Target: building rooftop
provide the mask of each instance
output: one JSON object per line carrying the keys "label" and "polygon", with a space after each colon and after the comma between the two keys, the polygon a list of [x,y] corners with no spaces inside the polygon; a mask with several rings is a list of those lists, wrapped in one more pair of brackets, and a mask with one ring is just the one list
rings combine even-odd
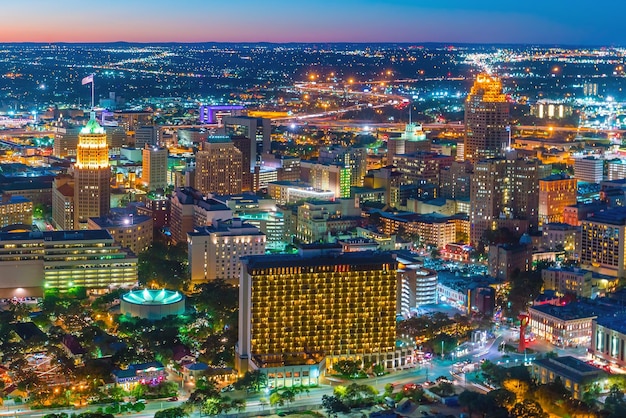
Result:
{"label": "building rooftop", "polygon": [[560,306],[556,305],[539,305],[531,307],[530,309],[552,316],[561,320],[567,321],[588,318],[593,318],[603,316],[607,316],[626,311],[626,307],[615,304],[607,303],[602,303],[599,301],[590,302],[584,301],[579,301]]}
{"label": "building rooftop", "polygon": [[619,226],[626,225],[626,207],[617,207],[609,209],[597,212],[582,222],[586,221],[591,222],[607,224]]}
{"label": "building rooftop", "polygon": [[626,313],[620,313],[612,315],[598,317],[595,321],[599,325],[626,335]]}
{"label": "building rooftop", "polygon": [[603,370],[571,356],[566,356],[564,357],[541,359],[535,360],[535,364],[551,371],[558,375],[569,379],[575,382],[580,383],[586,380],[593,379],[606,375],[606,372]]}
{"label": "building rooftop", "polygon": [[114,227],[130,227],[152,220],[152,216],[138,215],[112,215],[103,217],[93,218],[88,219],[102,229]]}
{"label": "building rooftop", "polygon": [[52,241],[112,241],[113,239],[107,230],[82,230],[80,231],[31,231],[7,233],[0,233],[0,243],[14,241],[27,241],[31,240]]}
{"label": "building rooftop", "polygon": [[16,204],[20,203],[24,203],[31,202],[31,200],[23,196],[17,195],[6,195],[6,199],[5,196],[4,194],[0,200],[0,205]]}
{"label": "building rooftop", "polygon": [[310,257],[286,254],[276,255],[250,256],[242,258],[248,270],[277,267],[305,267],[345,265],[347,264],[352,266],[359,265],[368,265],[389,263],[395,265],[395,258],[391,253],[383,252],[364,251],[358,252],[328,255],[323,257]]}

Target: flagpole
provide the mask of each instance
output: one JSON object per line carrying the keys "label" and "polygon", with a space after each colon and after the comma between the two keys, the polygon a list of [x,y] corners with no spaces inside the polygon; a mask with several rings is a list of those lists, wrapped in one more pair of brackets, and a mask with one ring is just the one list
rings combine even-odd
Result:
{"label": "flagpole", "polygon": [[91,110],[94,110],[95,104],[94,105],[95,99],[95,84],[93,79],[92,77],[91,86]]}

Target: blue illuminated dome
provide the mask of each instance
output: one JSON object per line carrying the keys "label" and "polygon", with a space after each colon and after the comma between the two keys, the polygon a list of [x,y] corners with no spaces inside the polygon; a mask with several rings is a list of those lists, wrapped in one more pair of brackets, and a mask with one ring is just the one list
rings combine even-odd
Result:
{"label": "blue illuminated dome", "polygon": [[121,299],[120,309],[122,314],[153,320],[158,320],[170,315],[179,315],[184,313],[185,309],[185,304],[184,297],[180,292],[164,289],[141,289],[132,291],[123,295]]}

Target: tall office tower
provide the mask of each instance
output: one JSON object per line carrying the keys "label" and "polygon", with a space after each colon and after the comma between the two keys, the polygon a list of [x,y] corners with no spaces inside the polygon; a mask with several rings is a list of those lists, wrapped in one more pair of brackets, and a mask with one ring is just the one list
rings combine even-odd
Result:
{"label": "tall office tower", "polygon": [[202,200],[203,196],[200,192],[192,188],[177,188],[171,196],[170,205],[170,225],[171,239],[176,243],[185,242],[188,232],[194,231],[194,208],[198,200]]}
{"label": "tall office tower", "polygon": [[577,204],[577,179],[563,174],[556,174],[539,180],[539,226],[549,223],[563,223],[563,212],[565,207]]}
{"label": "tall office tower", "polygon": [[168,155],[168,148],[146,145],[142,152],[142,181],[151,192],[160,189],[166,190],[167,186],[167,171],[168,167],[167,163]]}
{"label": "tall office tower", "polygon": [[158,127],[153,125],[147,126],[139,126],[135,132],[135,148],[139,149],[143,149],[146,145],[157,146],[159,145],[159,131]]}
{"label": "tall office tower", "polygon": [[59,175],[54,179],[52,191],[52,222],[55,228],[59,230],[74,230],[74,207],[75,187],[74,178],[69,175]]}
{"label": "tall office tower", "polygon": [[496,230],[500,228],[506,228],[520,236],[530,228],[537,228],[538,224],[539,186],[539,179],[547,176],[549,166],[543,166],[536,160],[527,160],[519,158],[494,158],[478,161],[475,165],[471,180],[470,222],[471,226],[470,237],[472,243],[477,244],[486,230]]}
{"label": "tall office tower", "polygon": [[[222,120],[224,127],[224,134],[231,136],[238,136],[250,138],[253,141],[249,144],[250,156],[250,171],[253,171],[258,159],[257,156],[263,153],[271,153],[271,120],[263,118],[225,116]],[[243,154],[246,151],[241,150]]]}
{"label": "tall office tower", "polygon": [[322,147],[319,152],[318,162],[322,164],[338,164],[350,169],[351,173],[351,186],[361,187],[363,184],[363,179],[367,172],[367,149],[359,147],[355,148],[346,148],[335,146],[332,147]]}
{"label": "tall office tower", "polygon": [[374,189],[385,188],[385,204],[390,207],[395,208],[399,206],[401,198],[400,195],[400,191],[402,175],[394,166],[387,166],[374,170],[370,170],[364,179],[364,187]]}
{"label": "tall office tower", "polygon": [[228,136],[209,136],[206,142],[203,142],[200,149],[196,155],[195,187],[203,194],[229,195],[242,193],[242,152],[236,148],[234,144]]}
{"label": "tall office tower", "polygon": [[112,155],[119,155],[122,147],[124,145],[127,143],[127,134],[125,128],[120,126],[108,126],[105,128],[107,136],[107,142],[109,150]]}
{"label": "tall office tower", "polygon": [[55,133],[53,145],[53,156],[60,158],[64,158],[68,156],[75,156],[78,142],[78,136],[82,127],[74,126],[60,126],[55,128]]}
{"label": "tall office tower", "polygon": [[470,186],[472,167],[468,162],[461,162],[455,161],[450,166],[441,168],[439,180],[440,197],[448,199],[470,199]]}
{"label": "tall office tower", "polygon": [[237,284],[241,273],[241,257],[253,255],[263,255],[265,252],[266,236],[255,226],[243,221],[238,217],[227,221],[215,221],[211,226],[197,227],[195,231],[187,234],[190,273],[192,286],[197,285],[218,279],[222,279]]}
{"label": "tall office tower", "polygon": [[332,190],[337,198],[350,197],[351,180],[352,170],[343,164],[322,164],[315,162],[301,161],[301,180],[308,183],[314,188],[322,190]]}
{"label": "tall office tower", "polygon": [[402,175],[402,184],[424,185],[429,184],[439,187],[439,180],[440,170],[451,165],[454,161],[454,157],[423,151],[394,156],[392,163]]}
{"label": "tall office tower", "polygon": [[502,91],[502,84],[499,78],[485,74],[479,74],[466,100],[465,107],[465,141],[464,145],[465,159],[473,163],[485,158],[491,158],[502,155],[508,144],[510,133],[508,129],[509,121],[509,105]]}
{"label": "tall office tower", "polygon": [[287,367],[323,364],[324,359],[328,369],[338,360],[351,358],[382,365],[386,368],[399,366],[395,342],[396,290],[397,285],[396,274],[398,263],[390,253],[357,252],[324,256],[318,244],[315,250],[301,251],[300,255],[276,255],[244,257],[239,290],[239,338],[236,361],[240,374],[250,368]]}
{"label": "tall office tower", "polygon": [[74,167],[75,189],[74,202],[75,206],[74,215],[74,228],[79,229],[86,229],[88,219],[92,217],[99,217],[107,215],[110,211],[110,185],[111,173],[106,135],[105,131],[95,119],[95,113],[92,113],[91,119],[81,131],[77,148],[77,158]]}
{"label": "tall office tower", "polygon": [[[241,152],[242,166],[242,190],[247,192],[254,191],[254,173],[256,168],[254,159],[256,154],[251,152],[251,148],[255,148],[255,140],[244,136],[230,136],[230,138],[236,148]],[[245,168],[251,166],[253,167],[249,170]]]}
{"label": "tall office tower", "polygon": [[405,132],[399,137],[389,139],[387,143],[387,164],[392,164],[395,156],[404,154],[430,150],[430,141],[428,141],[425,133],[423,130],[422,125],[414,123],[410,123],[405,126]]}

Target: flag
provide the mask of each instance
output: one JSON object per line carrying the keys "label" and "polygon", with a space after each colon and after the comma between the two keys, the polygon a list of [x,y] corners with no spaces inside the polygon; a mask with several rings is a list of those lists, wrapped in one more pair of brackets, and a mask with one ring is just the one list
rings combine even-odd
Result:
{"label": "flag", "polygon": [[92,75],[87,76],[82,79],[82,85],[87,85],[85,84],[93,83],[94,79],[94,74],[90,74]]}

